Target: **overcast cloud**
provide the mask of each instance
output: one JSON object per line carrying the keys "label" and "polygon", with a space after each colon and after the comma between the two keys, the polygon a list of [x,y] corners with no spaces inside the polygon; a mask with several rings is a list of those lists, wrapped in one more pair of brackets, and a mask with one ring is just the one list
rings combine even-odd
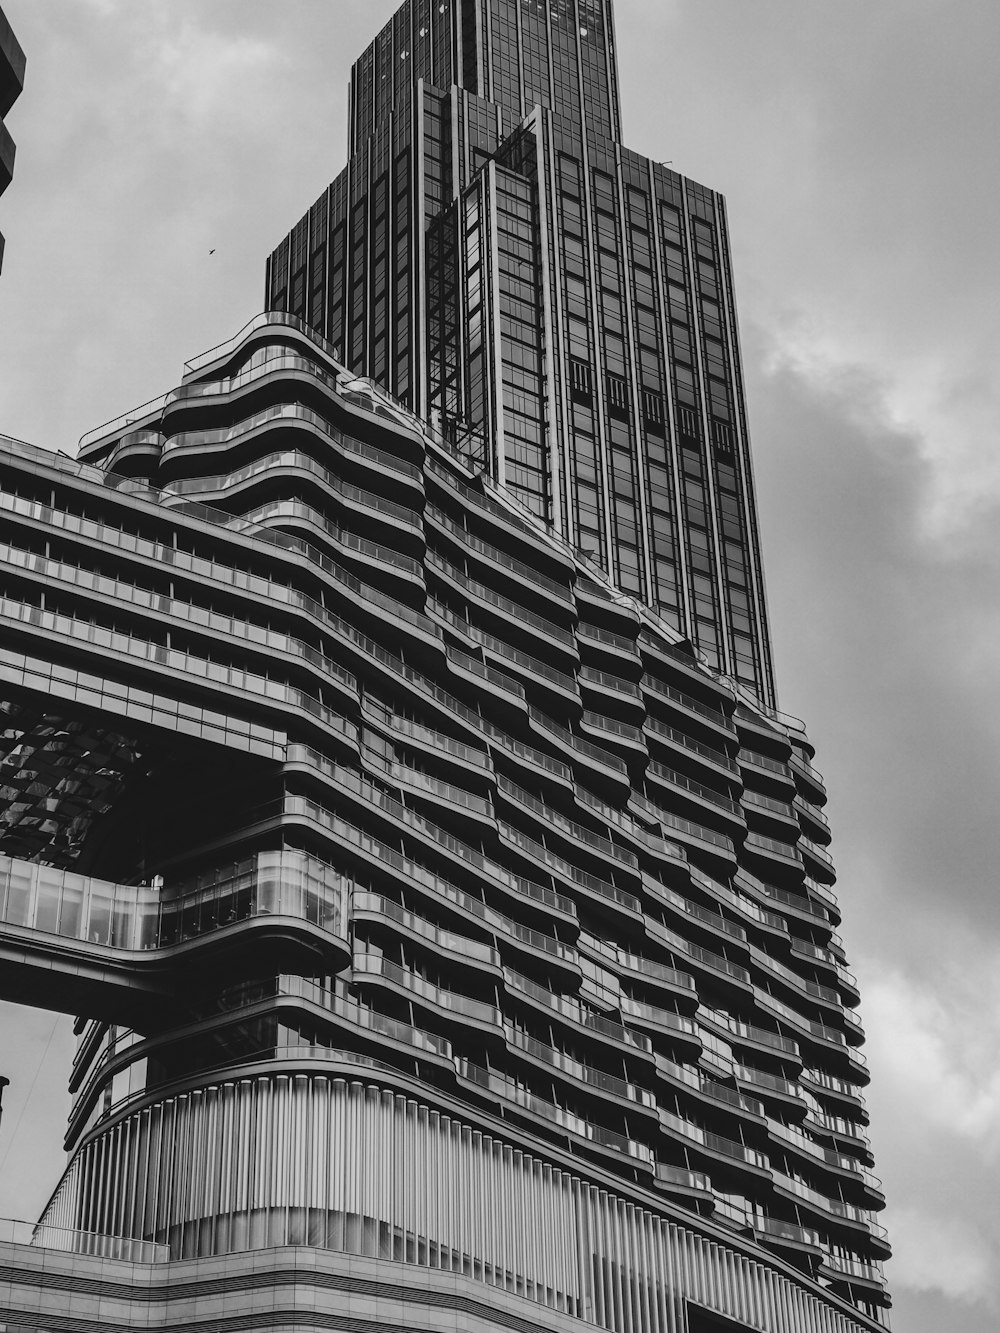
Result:
{"label": "overcast cloud", "polygon": [[[806,718],[830,789],[846,946],[861,980],[873,1080],[868,1103],[896,1257],[888,1267],[900,1333],[995,1330],[1000,1314],[1000,915],[994,836],[1000,802],[1000,712],[994,704],[1000,673],[1000,448],[1000,309],[996,252],[999,5],[983,0],[616,0],[626,142],[725,192],[730,205],[764,543],[782,706]],[[3,0],[28,57],[27,89],[8,120],[19,149],[13,185],[0,203],[8,250],[0,286],[0,431],[68,450],[84,430],[175,384],[185,358],[231,335],[261,306],[264,257],[344,163],[348,64],[395,7],[385,0]],[[0,1215],[35,1216],[58,1179],[71,1039],[68,1021],[8,1006],[0,1010],[0,1070],[12,1077],[0,1141]]]}

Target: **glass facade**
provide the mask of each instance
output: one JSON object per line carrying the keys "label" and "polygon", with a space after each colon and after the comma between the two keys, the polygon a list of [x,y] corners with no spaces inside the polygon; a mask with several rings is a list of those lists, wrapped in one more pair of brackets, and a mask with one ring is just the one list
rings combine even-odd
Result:
{"label": "glass facade", "polygon": [[[268,260],[267,306],[302,317],[332,341],[350,366],[373,378],[439,428],[531,511],[598,563],[623,593],[647,603],[692,643],[707,664],[773,707],[774,690],[725,208],[723,197],[622,145],[611,0],[467,0],[460,4],[404,4],[353,69],[349,166]],[[349,249],[332,239],[345,227],[352,235]]]}

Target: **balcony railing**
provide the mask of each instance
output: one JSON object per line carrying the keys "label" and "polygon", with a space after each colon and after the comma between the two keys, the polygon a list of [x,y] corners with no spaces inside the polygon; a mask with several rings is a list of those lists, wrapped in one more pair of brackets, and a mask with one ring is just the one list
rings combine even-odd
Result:
{"label": "balcony railing", "polygon": [[644,722],[644,728],[649,732],[704,758],[736,775],[738,771],[735,761],[726,753],[709,746],[654,718],[647,716]]}
{"label": "balcony railing", "polygon": [[258,853],[247,859],[186,881],[160,888],[117,883],[0,855],[0,920],[8,926],[27,929],[104,948],[134,951],[147,951],[169,947],[248,919],[280,915],[298,918],[346,941],[347,927],[347,882],[339,872],[305,853],[288,850]]}
{"label": "balcony railing", "polygon": [[519,581],[542,588],[568,603],[570,595],[567,584],[561,584],[508,555],[498,548],[476,536],[450,519],[441,509],[434,505],[428,505],[425,511],[425,517],[457,538],[462,545],[483,556],[491,565],[498,565],[510,571]]}

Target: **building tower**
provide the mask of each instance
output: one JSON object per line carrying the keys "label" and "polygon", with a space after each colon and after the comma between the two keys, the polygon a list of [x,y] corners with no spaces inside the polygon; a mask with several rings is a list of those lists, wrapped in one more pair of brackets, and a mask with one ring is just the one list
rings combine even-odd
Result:
{"label": "building tower", "polygon": [[703,656],[771,706],[775,702],[725,206],[722,196],[623,146],[611,0],[407,0],[353,67],[348,165],[272,254],[267,266],[266,306],[293,313],[330,341],[349,367],[373,379],[445,432],[466,455],[611,575],[617,587],[655,607]]}
{"label": "building tower", "polygon": [[[751,682],[717,666],[680,608],[646,594],[657,523],[641,527],[643,586],[625,585],[621,532],[591,558],[559,511],[579,445],[576,434],[540,433],[536,491],[513,472],[534,399],[507,395],[522,321],[511,266],[526,246],[535,311],[574,288],[542,275],[541,250],[570,250],[571,228],[538,223],[542,210],[576,199],[587,233],[587,297],[607,311],[590,234],[645,195],[650,261],[663,250],[664,201],[619,146],[610,14],[606,6],[437,4],[426,32],[417,6],[357,66],[352,101],[361,208],[383,239],[410,205],[379,213],[380,170],[407,107],[424,126],[413,165],[433,156],[426,107],[447,104],[451,126],[496,125],[495,150],[408,249],[443,339],[398,400],[345,351],[344,330],[275,309],[188,365],[178,388],[84,437],[78,462],[0,438],[0,996],[79,1015],[66,1170],[28,1244],[0,1241],[0,1324],[62,1328],[68,1291],[74,1328],[438,1329],[642,1333],[875,1333],[886,1324],[884,1200],[865,1133],[859,994],[842,952],[823,786],[804,727],[763,701],[769,667]],[[679,367],[663,353],[660,436],[627,395],[625,416],[612,413],[608,324],[573,387],[554,351],[577,318],[568,307],[547,317],[542,402],[593,424],[595,469],[649,463],[655,439],[685,515],[677,540],[722,542],[722,466],[752,514],[746,436],[738,419],[725,466],[700,386],[701,431],[683,444]],[[446,326],[471,308],[476,230],[493,342],[478,422],[448,404],[474,382],[471,344]],[[587,120],[576,135],[524,100],[573,63]],[[678,179],[679,254],[693,260],[702,200],[719,245],[722,203]],[[639,329],[638,228],[618,296]],[[708,298],[694,277],[685,289],[703,339]],[[575,194],[560,183],[560,156],[581,163]],[[686,477],[701,476],[707,499],[695,522]],[[613,211],[596,202],[602,171],[612,183]],[[360,297],[364,342],[381,326]],[[620,382],[647,385],[627,358]]]}
{"label": "building tower", "polygon": [[[3,120],[24,88],[25,56],[1,8],[0,10],[0,195],[4,192],[12,179],[15,156],[15,145]],[[0,232],[0,268],[2,268],[4,249],[4,238]]]}
{"label": "building tower", "polygon": [[[823,788],[801,725],[744,700],[647,606],[624,598],[584,559],[407,410],[350,371],[296,317],[271,313],[190,366],[179,388],[91,436],[78,463],[9,441],[0,443],[0,677],[3,681],[0,847],[0,996],[81,1014],[66,1171],[34,1237],[58,1255],[0,1258],[25,1274],[0,1316],[61,1308],[67,1280],[100,1278],[103,1319],[145,1327],[150,1289],[183,1294],[194,1281],[209,1309],[226,1286],[278,1304],[290,1329],[299,1309],[358,1318],[378,1292],[372,1324],[437,1327],[459,1307],[472,1327],[573,1330],[581,1319],[620,1333],[688,1333],[719,1327],[778,1333],[860,1333],[877,1327],[884,1308],[882,1198],[865,1136],[857,988],[841,953]],[[419,1265],[426,1306],[416,1311],[406,1265]]]}

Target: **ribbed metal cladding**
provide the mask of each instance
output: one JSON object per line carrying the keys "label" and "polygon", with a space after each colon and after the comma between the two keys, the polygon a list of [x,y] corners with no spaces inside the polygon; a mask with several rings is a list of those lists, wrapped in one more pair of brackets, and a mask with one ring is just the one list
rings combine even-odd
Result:
{"label": "ribbed metal cladding", "polygon": [[302,1244],[454,1272],[621,1333],[683,1333],[689,1300],[765,1333],[863,1333],[863,1325],[810,1294],[779,1270],[657,1215],[415,1100],[374,1085],[323,1075],[266,1075],[220,1083],[166,1099],[116,1123],[77,1152],[41,1224],[140,1237],[169,1244],[173,1258],[205,1256],[273,1245]]}

